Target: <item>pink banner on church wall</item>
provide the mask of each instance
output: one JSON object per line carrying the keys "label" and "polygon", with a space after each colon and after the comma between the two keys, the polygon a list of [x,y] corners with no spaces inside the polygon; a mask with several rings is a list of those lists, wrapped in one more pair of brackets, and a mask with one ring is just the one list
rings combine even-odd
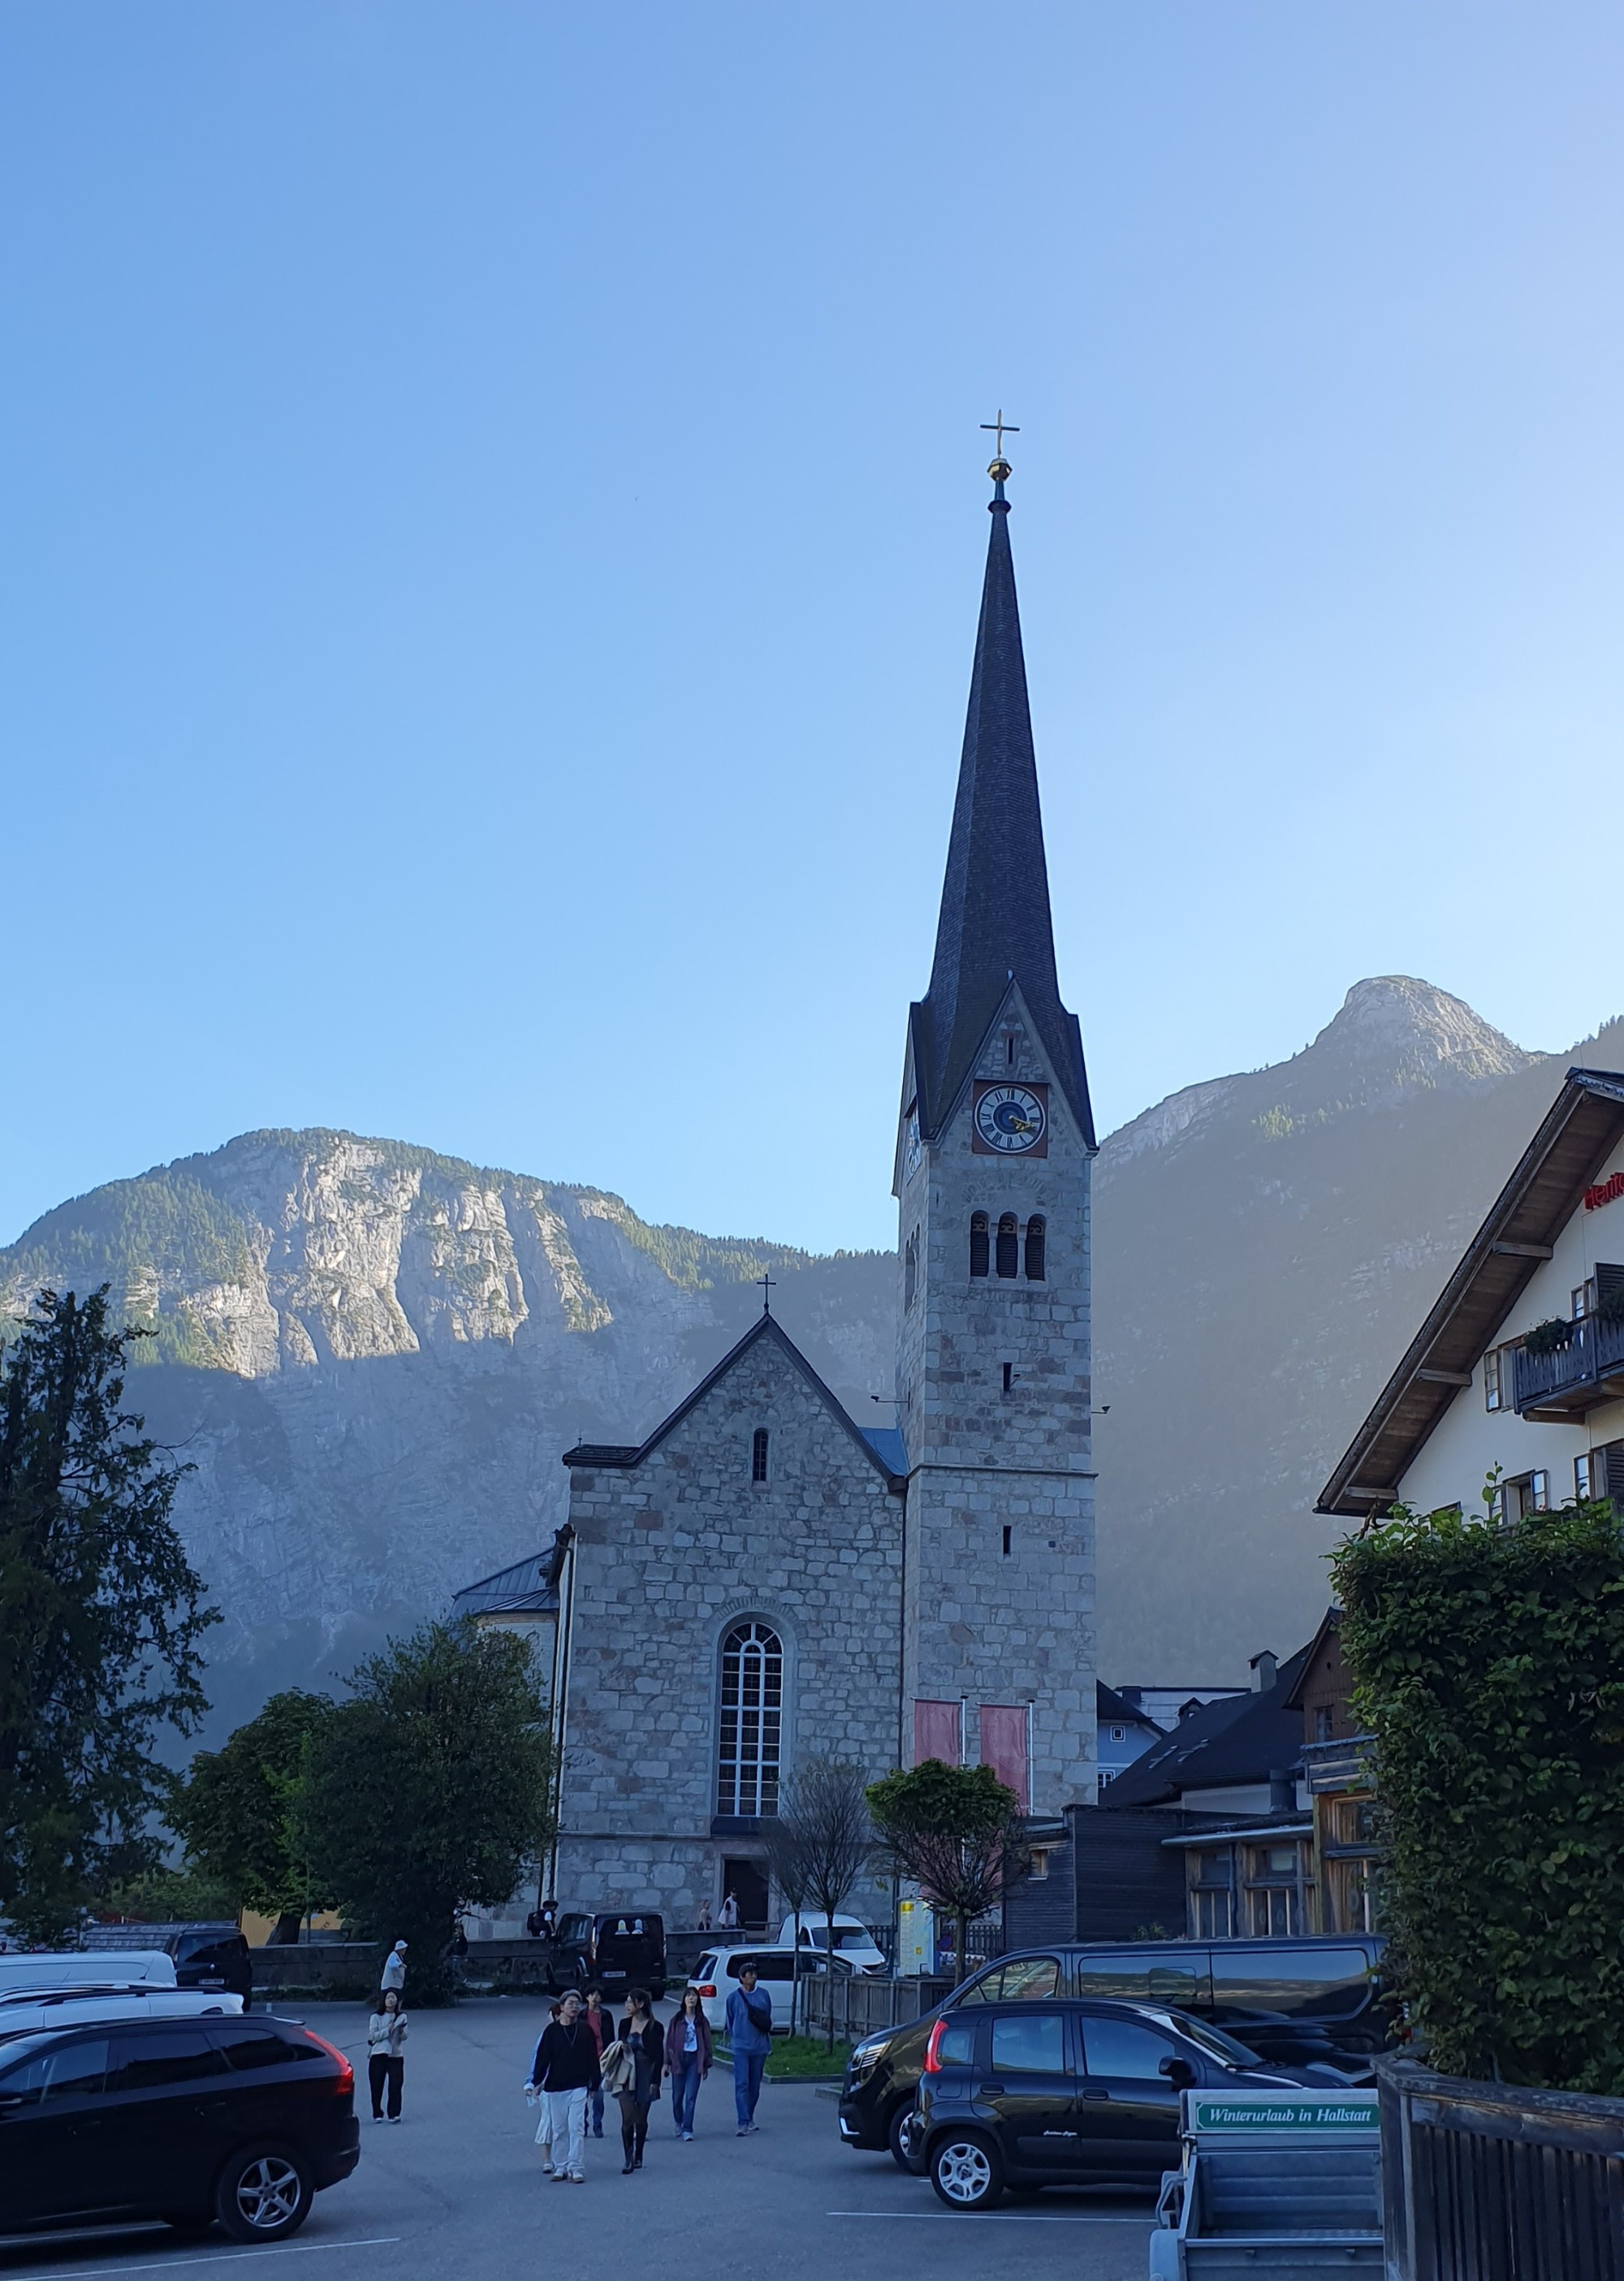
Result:
{"label": "pink banner on church wall", "polygon": [[961,1705],[955,1701],[916,1700],[914,1706],[914,1764],[919,1765],[932,1758],[955,1768],[961,1762]]}
{"label": "pink banner on church wall", "polygon": [[1009,1706],[982,1705],[979,1709],[979,1762],[991,1767],[1000,1781],[1014,1792],[1023,1812],[1030,1810],[1028,1758],[1028,1710],[1025,1705]]}

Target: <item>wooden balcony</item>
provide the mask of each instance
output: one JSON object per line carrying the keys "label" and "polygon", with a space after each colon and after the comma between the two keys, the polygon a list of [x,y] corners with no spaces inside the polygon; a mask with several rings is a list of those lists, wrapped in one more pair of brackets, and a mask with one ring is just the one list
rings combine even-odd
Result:
{"label": "wooden balcony", "polygon": [[1534,1355],[1522,1349],[1516,1353],[1514,1406],[1519,1415],[1537,1420],[1571,1422],[1603,1403],[1624,1397],[1624,1320],[1591,1316],[1573,1323],[1566,1343],[1551,1352]]}

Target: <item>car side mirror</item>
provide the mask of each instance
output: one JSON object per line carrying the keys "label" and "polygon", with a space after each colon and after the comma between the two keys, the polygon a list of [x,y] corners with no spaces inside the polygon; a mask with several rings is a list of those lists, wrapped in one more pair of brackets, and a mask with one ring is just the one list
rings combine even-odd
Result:
{"label": "car side mirror", "polygon": [[1177,2054],[1170,2054],[1160,2061],[1158,2072],[1176,2088],[1181,2090],[1193,2087],[1196,2081],[1195,2070],[1186,2060]]}

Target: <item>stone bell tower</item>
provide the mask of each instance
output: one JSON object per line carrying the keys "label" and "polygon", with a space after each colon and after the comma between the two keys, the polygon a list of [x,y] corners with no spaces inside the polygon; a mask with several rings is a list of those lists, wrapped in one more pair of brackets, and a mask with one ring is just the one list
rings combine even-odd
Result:
{"label": "stone bell tower", "polygon": [[896,1394],[907,1458],[902,1761],[990,1762],[1032,1813],[1095,1796],[1094,1481],[1091,1458],[1090,1168],[1096,1150],[1079,1022],[1061,1001],[1005,492],[1010,468],[1001,450],[992,465],[991,530],[955,805],[929,991],[910,1010],[895,1172],[901,1281]]}

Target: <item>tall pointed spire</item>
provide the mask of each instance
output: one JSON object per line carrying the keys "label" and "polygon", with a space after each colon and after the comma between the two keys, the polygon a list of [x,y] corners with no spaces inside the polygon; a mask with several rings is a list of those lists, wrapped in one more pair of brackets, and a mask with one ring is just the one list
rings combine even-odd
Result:
{"label": "tall pointed spire", "polygon": [[1000,453],[989,470],[994,480],[992,522],[965,731],[931,982],[913,1024],[921,1125],[934,1132],[949,1113],[1013,981],[1018,985],[1041,1042],[1089,1146],[1093,1131],[1079,1025],[1060,1000],[1036,769],[1005,495],[1009,466]]}

